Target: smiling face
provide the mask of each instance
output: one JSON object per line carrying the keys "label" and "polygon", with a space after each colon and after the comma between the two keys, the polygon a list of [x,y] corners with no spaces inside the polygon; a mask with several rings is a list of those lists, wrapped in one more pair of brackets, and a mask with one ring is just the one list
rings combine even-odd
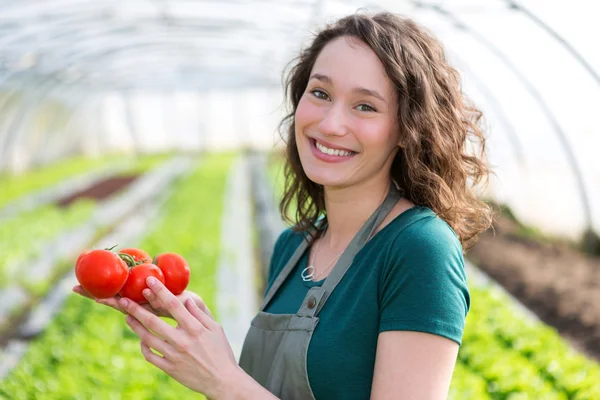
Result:
{"label": "smiling face", "polygon": [[302,166],[309,179],[316,183],[331,187],[346,187],[370,183],[387,183],[393,158],[398,150],[397,99],[393,83],[387,75],[383,65],[374,52],[360,40],[349,37],[339,37],[326,45],[318,56],[311,72],[307,87],[297,107],[295,115],[295,137]]}

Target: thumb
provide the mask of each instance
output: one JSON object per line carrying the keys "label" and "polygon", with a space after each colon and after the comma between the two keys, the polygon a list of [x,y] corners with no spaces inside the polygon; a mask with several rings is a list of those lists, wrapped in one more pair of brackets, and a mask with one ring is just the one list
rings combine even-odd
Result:
{"label": "thumb", "polygon": [[[206,313],[202,308],[201,309],[191,297],[185,303],[186,308],[187,308],[191,315],[195,317],[198,321],[208,329],[213,330],[218,324],[213,320],[211,316]],[[202,304],[203,308],[207,309],[206,305]]]}

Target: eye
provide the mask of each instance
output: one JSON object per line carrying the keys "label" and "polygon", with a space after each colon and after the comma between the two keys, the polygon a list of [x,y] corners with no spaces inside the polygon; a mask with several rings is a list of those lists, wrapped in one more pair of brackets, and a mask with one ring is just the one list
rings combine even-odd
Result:
{"label": "eye", "polygon": [[326,100],[328,99],[328,95],[324,92],[323,91],[318,89],[315,89],[310,92],[314,95],[314,96],[320,99]]}
{"label": "eye", "polygon": [[[357,109],[359,109],[359,111],[363,111],[372,112],[377,111],[376,109],[371,106],[367,104],[361,104],[357,106]],[[362,108],[362,109],[359,108],[363,107]]]}

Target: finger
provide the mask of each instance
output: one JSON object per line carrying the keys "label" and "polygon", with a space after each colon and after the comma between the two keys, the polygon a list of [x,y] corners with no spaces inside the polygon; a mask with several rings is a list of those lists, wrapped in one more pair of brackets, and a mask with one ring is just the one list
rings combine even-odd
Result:
{"label": "finger", "polygon": [[152,351],[151,348],[142,342],[140,341],[141,351],[147,361],[167,373],[171,370],[173,366],[172,362],[157,354]]}
{"label": "finger", "polygon": [[203,299],[198,296],[199,300],[194,302],[200,309],[212,319],[214,320],[214,318],[210,310],[206,305]]}
{"label": "finger", "polygon": [[72,290],[73,292],[85,297],[92,299],[95,299],[94,296],[93,296],[86,291],[81,285],[77,285],[72,288]]}
{"label": "finger", "polygon": [[142,293],[144,296],[148,301],[150,307],[155,310],[157,315],[164,316],[161,314],[163,314],[162,310],[163,310],[162,304],[158,298],[154,294],[151,289],[144,289]]}
{"label": "finger", "polygon": [[[202,308],[198,306],[194,300],[190,298],[186,302],[186,307],[193,316],[204,326],[209,330],[213,331],[219,326],[210,315],[207,314]],[[203,302],[202,304],[206,310],[208,310]]]}
{"label": "finger", "polygon": [[96,302],[100,304],[108,306],[124,314],[127,314],[118,303],[118,299],[114,297],[110,297],[112,298],[102,299],[96,299]]}
{"label": "finger", "polygon": [[170,292],[160,281],[153,277],[148,277],[147,283],[153,293],[158,299],[162,305],[178,323],[183,329],[190,331],[195,331],[199,329],[198,322],[195,318],[193,318],[177,297]]}
{"label": "finger", "polygon": [[160,317],[161,315],[148,303],[140,304],[140,306],[144,308],[146,310]]}
{"label": "finger", "polygon": [[157,350],[164,356],[168,357],[174,354],[172,346],[169,343],[155,335],[147,329],[137,320],[133,316],[129,316],[125,319],[127,323],[131,328],[140,338],[143,343],[152,348]]}
{"label": "finger", "polygon": [[170,342],[175,339],[176,330],[158,317],[138,304],[131,300],[126,298],[121,298],[119,301],[119,306],[136,319],[148,329],[156,333]]}

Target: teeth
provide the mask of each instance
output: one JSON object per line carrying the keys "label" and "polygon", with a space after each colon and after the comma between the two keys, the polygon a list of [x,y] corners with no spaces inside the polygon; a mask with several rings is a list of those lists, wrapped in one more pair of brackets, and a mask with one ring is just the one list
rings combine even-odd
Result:
{"label": "teeth", "polygon": [[348,156],[352,155],[352,152],[342,150],[332,149],[326,147],[322,145],[317,141],[315,141],[316,145],[317,148],[323,153],[336,156]]}

